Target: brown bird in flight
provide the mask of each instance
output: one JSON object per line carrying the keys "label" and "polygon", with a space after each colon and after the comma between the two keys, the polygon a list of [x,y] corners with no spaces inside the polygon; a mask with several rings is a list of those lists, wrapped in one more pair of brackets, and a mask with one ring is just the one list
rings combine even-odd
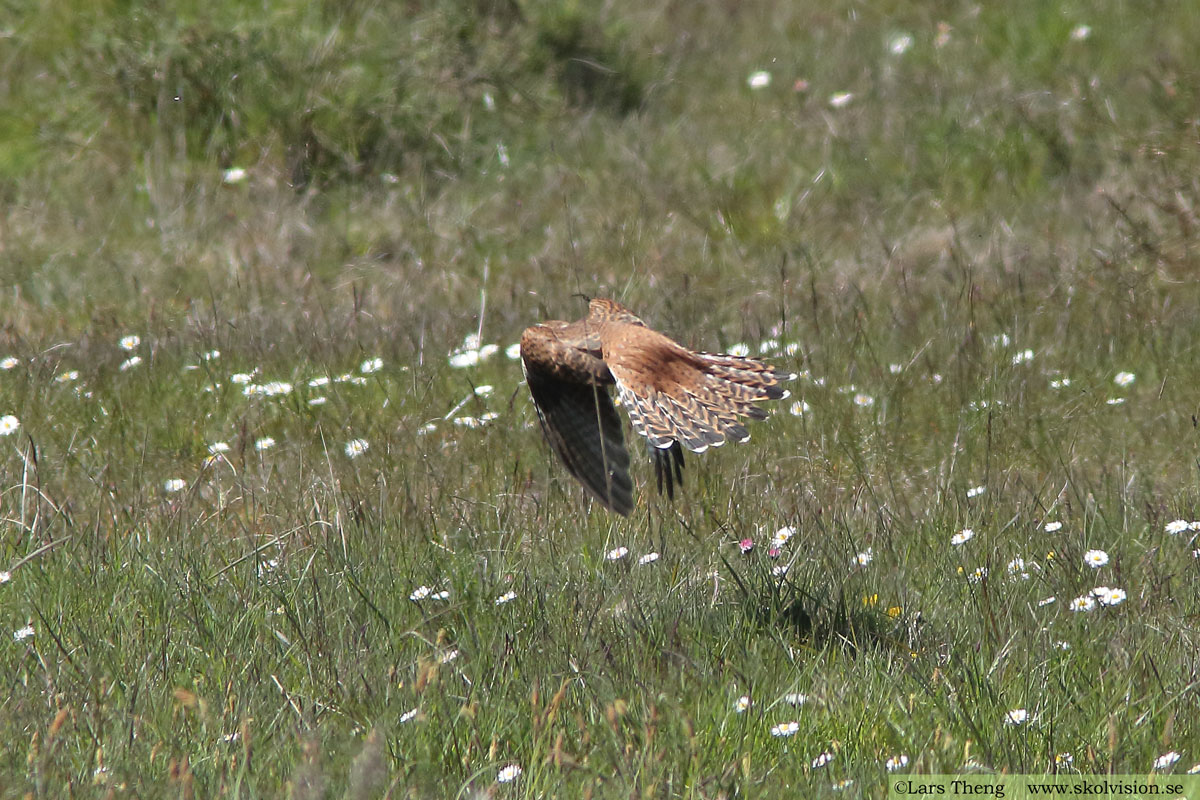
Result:
{"label": "brown bird in flight", "polygon": [[682,484],[683,446],[697,454],[731,440],[743,443],[750,438],[741,418],[763,420],[768,414],[754,402],[788,397],[789,393],[778,384],[795,376],[756,359],[691,351],[650,327],[626,308],[610,299],[590,299],[588,317],[575,322],[549,321],[526,328],[519,343],[522,366],[545,436],[569,472],[604,506],[624,516],[633,509],[633,489],[622,429],[608,386],[614,386],[636,433],[647,438],[660,494],[665,484],[668,496],[673,499],[675,484]]}

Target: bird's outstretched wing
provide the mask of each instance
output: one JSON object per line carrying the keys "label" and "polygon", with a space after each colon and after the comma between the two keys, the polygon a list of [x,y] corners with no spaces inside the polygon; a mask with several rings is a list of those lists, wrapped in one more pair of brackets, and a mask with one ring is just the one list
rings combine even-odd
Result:
{"label": "bird's outstretched wing", "polygon": [[604,362],[586,350],[572,345],[567,325],[550,323],[531,327],[522,336],[520,350],[523,370],[546,438],[569,472],[604,506],[621,515],[628,515],[633,507],[633,489],[629,471],[630,459],[624,443],[621,422],[607,388],[613,381]]}
{"label": "bird's outstretched wing", "polygon": [[629,414],[634,430],[647,438],[652,447],[667,449],[679,444],[694,452],[700,453],[729,441],[744,442],[750,437],[742,422],[743,418],[759,420],[766,418],[766,412],[754,404],[760,401],[785,398],[788,394],[779,383],[795,377],[755,359],[690,351],[662,334],[645,327],[625,327],[609,326],[603,341],[603,357],[617,385],[619,397]]}

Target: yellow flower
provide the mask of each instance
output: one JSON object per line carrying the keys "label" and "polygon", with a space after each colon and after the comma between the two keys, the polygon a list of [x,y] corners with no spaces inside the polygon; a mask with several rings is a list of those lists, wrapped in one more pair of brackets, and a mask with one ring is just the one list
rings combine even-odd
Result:
{"label": "yellow flower", "polygon": [[893,606],[888,608],[886,612],[888,616],[894,619],[899,617],[901,615],[902,611],[901,607],[897,606]]}

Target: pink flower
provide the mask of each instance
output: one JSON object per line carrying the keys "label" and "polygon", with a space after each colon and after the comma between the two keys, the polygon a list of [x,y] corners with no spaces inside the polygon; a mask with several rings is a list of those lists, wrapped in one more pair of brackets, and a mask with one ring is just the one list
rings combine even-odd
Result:
{"label": "pink flower", "polygon": [[742,539],[739,543],[739,547],[742,553],[745,554],[749,553],[754,547],[754,543],[752,539],[747,537]]}

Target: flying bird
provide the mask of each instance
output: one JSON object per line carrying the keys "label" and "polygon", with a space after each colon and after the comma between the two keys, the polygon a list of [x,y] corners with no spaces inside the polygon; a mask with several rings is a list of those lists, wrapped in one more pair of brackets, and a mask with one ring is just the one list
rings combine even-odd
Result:
{"label": "flying bird", "polygon": [[742,419],[764,420],[768,414],[754,403],[788,397],[780,382],[796,377],[757,359],[691,351],[646,324],[625,307],[610,299],[590,299],[588,316],[575,322],[549,321],[526,328],[519,343],[522,367],[545,437],[570,474],[602,505],[623,516],[633,510],[633,486],[629,471],[630,461],[610,387],[614,387],[636,433],[647,439],[660,493],[665,489],[672,500],[676,483],[682,485],[683,447],[698,454],[729,441],[746,442],[750,437]]}

